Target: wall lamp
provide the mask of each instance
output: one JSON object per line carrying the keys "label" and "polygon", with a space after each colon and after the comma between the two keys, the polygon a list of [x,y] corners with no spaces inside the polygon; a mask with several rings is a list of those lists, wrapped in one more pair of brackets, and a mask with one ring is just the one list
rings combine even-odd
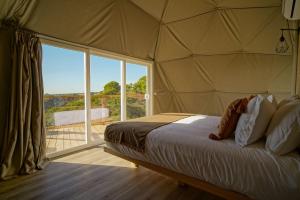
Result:
{"label": "wall lamp", "polygon": [[275,51],[278,53],[286,53],[288,51],[289,47],[288,43],[285,38],[284,35],[284,31],[295,31],[299,32],[300,31],[300,27],[297,29],[290,29],[288,28],[280,29],[281,31],[281,37],[279,39],[278,43],[277,43]]}

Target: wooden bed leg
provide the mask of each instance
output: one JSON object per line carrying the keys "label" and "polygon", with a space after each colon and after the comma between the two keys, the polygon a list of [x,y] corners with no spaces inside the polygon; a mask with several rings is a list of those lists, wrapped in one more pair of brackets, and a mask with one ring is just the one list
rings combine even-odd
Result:
{"label": "wooden bed leg", "polygon": [[132,167],[134,168],[138,168],[139,166],[139,165],[133,162],[131,162]]}
{"label": "wooden bed leg", "polygon": [[189,186],[185,183],[181,181],[177,181],[177,186],[180,187],[187,187]]}

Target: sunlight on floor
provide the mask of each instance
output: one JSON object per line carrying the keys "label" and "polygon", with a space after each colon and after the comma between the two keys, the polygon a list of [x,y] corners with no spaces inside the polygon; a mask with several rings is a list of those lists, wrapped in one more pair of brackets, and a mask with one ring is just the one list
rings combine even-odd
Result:
{"label": "sunlight on floor", "polygon": [[[56,159],[51,161],[51,163],[60,164],[77,164],[82,165],[101,166],[109,166],[116,167],[131,168],[135,168],[137,167],[133,163],[128,161],[112,155],[104,152],[98,155],[93,152],[87,154],[86,153],[80,157],[80,159],[77,157],[72,158],[74,157],[72,156],[77,154],[73,154]],[[89,156],[98,157],[97,159],[91,160],[90,161]],[[90,152],[92,150],[87,150],[85,151]]]}

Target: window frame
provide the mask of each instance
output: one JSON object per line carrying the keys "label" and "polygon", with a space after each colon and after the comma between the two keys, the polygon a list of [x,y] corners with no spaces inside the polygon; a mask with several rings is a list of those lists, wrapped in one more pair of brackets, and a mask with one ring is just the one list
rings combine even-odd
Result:
{"label": "window frame", "polygon": [[51,159],[52,158],[75,152],[84,149],[101,144],[101,141],[92,141],[91,138],[91,89],[90,74],[91,68],[90,63],[91,55],[100,56],[106,58],[119,60],[120,64],[121,74],[120,73],[121,81],[121,92],[120,96],[121,100],[121,121],[126,120],[126,69],[127,63],[138,64],[147,67],[147,85],[146,94],[150,97],[146,101],[146,116],[153,115],[153,61],[145,60],[104,50],[99,49],[62,40],[54,38],[41,36],[40,38],[42,46],[43,44],[65,49],[79,51],[84,53],[84,79],[85,113],[85,144],[60,151],[47,154],[47,157]]}

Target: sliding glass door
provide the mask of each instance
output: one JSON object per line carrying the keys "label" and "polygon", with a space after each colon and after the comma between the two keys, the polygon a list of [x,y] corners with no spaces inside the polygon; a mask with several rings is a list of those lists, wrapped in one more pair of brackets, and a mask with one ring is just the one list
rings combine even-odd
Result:
{"label": "sliding glass door", "polygon": [[91,104],[91,141],[103,142],[103,136],[105,128],[110,123],[121,120],[120,87],[121,89],[120,80],[120,72],[121,74],[120,65],[121,60],[111,59],[95,55],[90,55],[90,66]]}
{"label": "sliding glass door", "polygon": [[151,103],[150,94],[151,88],[150,65],[144,64],[140,61],[134,62],[135,60],[124,57],[93,51],[87,48],[78,47],[47,41],[42,44],[43,52],[43,59],[44,103],[47,133],[47,152],[48,156],[55,156],[84,148],[88,145],[104,144],[104,133],[106,126],[114,122],[127,120],[145,116],[151,114]]}
{"label": "sliding glass door", "polygon": [[146,116],[148,107],[150,107],[146,105],[149,103],[148,87],[148,84],[147,66],[143,65],[136,64],[130,63],[126,63],[126,117],[127,119],[131,119]]}
{"label": "sliding glass door", "polygon": [[[150,106],[148,106],[149,102],[149,89],[148,82],[149,84],[148,67],[145,65],[135,64],[121,60],[109,58],[98,55],[90,55],[90,63],[91,109],[91,141],[95,142],[96,141],[102,143],[104,140],[104,132],[107,125],[111,123],[145,116],[149,113],[148,110]],[[124,101],[121,101],[123,97]]]}
{"label": "sliding glass door", "polygon": [[86,144],[85,120],[84,83],[84,52],[42,44],[43,52],[43,61],[42,65],[44,86],[44,104],[47,132],[46,141],[47,149],[47,153],[54,153]]}

